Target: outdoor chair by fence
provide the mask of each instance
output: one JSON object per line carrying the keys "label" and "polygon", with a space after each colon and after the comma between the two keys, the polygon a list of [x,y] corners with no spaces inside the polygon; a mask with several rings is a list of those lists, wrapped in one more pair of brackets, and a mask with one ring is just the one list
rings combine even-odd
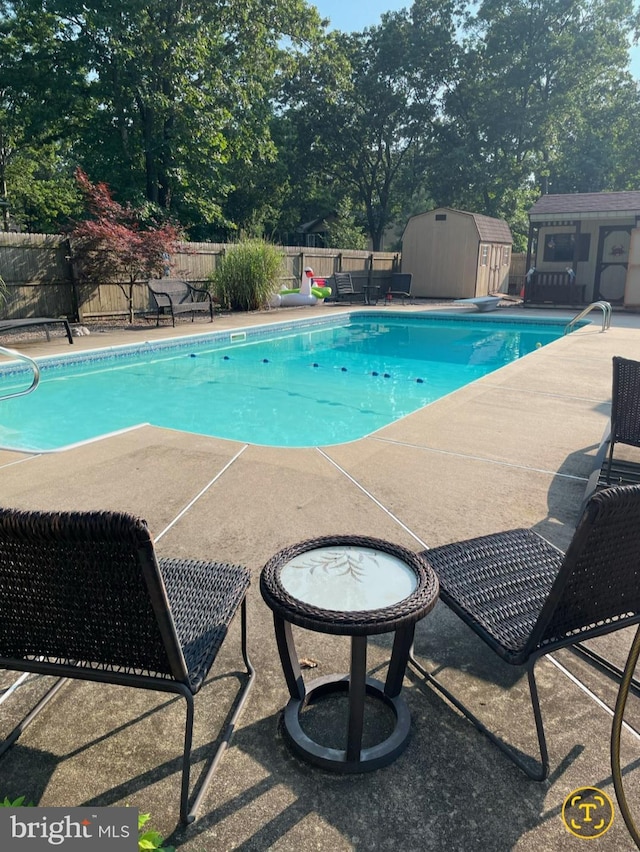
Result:
{"label": "outdoor chair by fence", "polygon": [[208,312],[212,323],[214,310],[212,297],[208,291],[196,288],[182,280],[165,278],[167,279],[152,279],[147,282],[157,314],[155,325],[159,326],[161,312],[170,311],[174,328],[176,315],[191,312],[192,323],[196,312]]}
{"label": "outdoor chair by fence", "polygon": [[74,343],[71,329],[68,320],[64,318],[37,317],[23,319],[5,320],[0,320],[0,333],[5,332],[14,332],[20,329],[40,326],[44,329],[48,342],[51,338],[49,330],[49,326],[56,325],[62,325],[70,345]]}
{"label": "outdoor chair by fence", "polygon": [[[0,509],[0,668],[56,676],[57,680],[0,746],[2,756],[68,678],[154,690],[184,697],[186,707],[180,805],[180,820],[185,823],[193,821],[207,787],[228,744],[255,677],[246,649],[246,594],[250,580],[249,570],[239,565],[157,557],[146,522],[129,514],[109,512],[32,512]],[[237,610],[241,609],[241,643],[247,678],[236,700],[234,710],[205,775],[193,791],[193,802],[189,808],[189,788],[195,696],[203,685]],[[73,727],[80,720],[68,720]]]}
{"label": "outdoor chair by fence", "polygon": [[333,273],[333,296],[336,302],[341,301],[366,301],[366,294],[364,292],[355,292],[351,273]]}
{"label": "outdoor chair by fence", "polygon": [[402,298],[402,303],[404,306],[406,298],[412,303],[411,289],[412,281],[412,273],[393,273],[391,283],[385,294],[386,302],[392,301],[394,297]]}
{"label": "outdoor chair by fence", "polygon": [[606,489],[594,495],[588,503],[565,555],[530,529],[517,529],[433,548],[421,553],[440,578],[440,598],[506,663],[526,667],[541,760],[536,766],[491,731],[447,688],[418,662],[413,651],[409,663],[471,721],[483,733],[533,779],[542,780],[548,776],[549,761],[534,672],[535,663],[543,656],[565,646],[573,646],[580,651],[584,640],[610,633],[640,622],[640,485]]}

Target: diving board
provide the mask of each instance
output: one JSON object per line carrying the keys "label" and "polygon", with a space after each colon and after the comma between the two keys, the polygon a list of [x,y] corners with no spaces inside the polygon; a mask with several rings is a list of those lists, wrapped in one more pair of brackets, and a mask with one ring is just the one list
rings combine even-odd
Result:
{"label": "diving board", "polygon": [[477,307],[478,311],[484,312],[494,310],[496,309],[501,300],[502,296],[485,296],[481,297],[474,297],[454,300],[454,304],[459,304],[463,305],[466,304]]}

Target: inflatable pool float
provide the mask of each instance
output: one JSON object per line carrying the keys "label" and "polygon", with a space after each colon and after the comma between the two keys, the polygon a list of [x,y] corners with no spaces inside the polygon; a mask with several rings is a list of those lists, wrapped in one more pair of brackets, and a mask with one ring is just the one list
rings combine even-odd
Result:
{"label": "inflatable pool float", "polygon": [[288,290],[283,290],[278,294],[280,298],[280,304],[283,306],[315,304],[319,301],[316,295],[312,293],[307,294],[303,293],[298,289],[292,289]]}
{"label": "inflatable pool float", "polygon": [[317,278],[316,280],[313,276],[313,270],[309,267],[305,267],[305,277],[303,277],[300,288],[284,288],[278,293],[273,296],[269,305],[273,307],[282,306],[305,305],[311,305],[330,297],[332,292],[330,287],[326,287],[325,279]]}

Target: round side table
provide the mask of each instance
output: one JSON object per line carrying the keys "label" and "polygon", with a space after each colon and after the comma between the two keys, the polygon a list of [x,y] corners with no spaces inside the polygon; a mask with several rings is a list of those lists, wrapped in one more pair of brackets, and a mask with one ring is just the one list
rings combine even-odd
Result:
{"label": "round side table", "polygon": [[[263,598],[273,612],[276,640],[290,699],[284,710],[284,731],[289,744],[298,755],[326,769],[346,773],[371,771],[391,763],[405,748],[410,734],[410,713],[400,693],[416,622],[426,615],[436,603],[439,589],[436,574],[422,558],[407,549],[382,539],[341,535],[322,537],[301,542],[276,553],[261,570],[260,587]],[[331,675],[304,684],[292,635],[292,625],[327,634],[351,636],[351,665],[349,674]],[[323,695],[347,691],[349,701],[347,743],[344,750],[321,745],[310,738],[300,725],[300,714],[306,705]],[[395,715],[395,728],[384,741],[370,748],[362,748],[365,700],[367,695],[380,699]],[[385,684],[366,676],[367,636],[394,631],[394,641]]]}

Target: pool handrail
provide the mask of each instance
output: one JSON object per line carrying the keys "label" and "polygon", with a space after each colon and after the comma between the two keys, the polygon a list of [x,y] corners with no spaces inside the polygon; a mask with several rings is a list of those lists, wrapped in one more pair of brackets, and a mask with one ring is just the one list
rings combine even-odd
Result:
{"label": "pool handrail", "polygon": [[610,328],[611,322],[612,309],[610,303],[604,300],[600,300],[591,303],[576,315],[566,326],[564,330],[565,336],[572,329],[577,322],[583,318],[592,310],[599,307],[603,313],[601,333]]}
{"label": "pool handrail", "polygon": [[4,346],[0,346],[0,354],[15,358],[26,362],[32,369],[34,374],[33,381],[28,389],[12,393],[0,395],[0,401],[22,396],[29,394],[37,388],[40,380],[40,369],[36,361],[30,357],[16,350]]}

